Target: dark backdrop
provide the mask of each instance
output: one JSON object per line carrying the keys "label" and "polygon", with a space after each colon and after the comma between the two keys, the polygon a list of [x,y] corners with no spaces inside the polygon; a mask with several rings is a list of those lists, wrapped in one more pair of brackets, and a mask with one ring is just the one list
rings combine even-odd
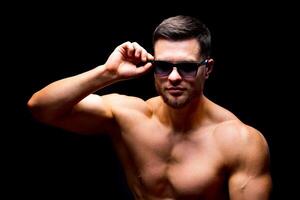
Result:
{"label": "dark backdrop", "polygon": [[[109,139],[104,136],[84,137],[39,123],[32,118],[26,107],[26,102],[34,92],[55,80],[83,72],[103,63],[116,46],[125,41],[136,41],[150,51],[152,32],[157,24],[166,17],[181,14],[192,15],[202,20],[211,29],[213,49],[212,56],[215,60],[215,68],[206,85],[205,93],[207,97],[236,114],[243,121],[261,131],[269,143],[271,156],[271,167],[274,187],[271,199],[290,199],[294,190],[291,182],[295,173],[295,160],[294,153],[296,152],[295,131],[289,112],[294,110],[291,92],[295,91],[292,87],[295,81],[289,68],[289,57],[292,53],[288,46],[294,25],[291,20],[295,18],[290,10],[279,4],[240,3],[240,4],[199,3],[188,2],[161,7],[153,2],[140,2],[136,5],[126,4],[119,5],[115,3],[103,5],[61,4],[19,5],[13,9],[14,18],[7,24],[7,51],[14,53],[7,66],[9,74],[2,77],[12,80],[3,84],[5,88],[10,87],[8,103],[14,103],[12,107],[3,106],[9,111],[4,122],[9,136],[4,151],[7,170],[5,171],[7,191],[13,196],[18,195],[35,198],[56,197],[78,197],[85,199],[111,197],[108,199],[130,199],[131,195],[127,187],[123,172]],[[145,99],[156,95],[153,85],[152,73],[143,77],[118,83],[96,93],[103,94],[114,92],[138,96]],[[283,10],[292,15],[280,15]]]}

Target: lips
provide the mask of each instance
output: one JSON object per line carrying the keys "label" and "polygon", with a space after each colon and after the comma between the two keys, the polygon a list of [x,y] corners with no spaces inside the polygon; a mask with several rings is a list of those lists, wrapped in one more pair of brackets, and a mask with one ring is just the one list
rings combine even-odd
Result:
{"label": "lips", "polygon": [[179,96],[186,90],[184,88],[178,87],[171,87],[166,89],[168,92],[169,93],[174,96]]}

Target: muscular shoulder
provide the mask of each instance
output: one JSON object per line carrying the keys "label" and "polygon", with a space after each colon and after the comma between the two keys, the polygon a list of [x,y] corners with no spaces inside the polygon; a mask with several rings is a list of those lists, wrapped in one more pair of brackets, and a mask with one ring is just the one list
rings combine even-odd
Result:
{"label": "muscular shoulder", "polygon": [[135,112],[141,113],[147,115],[151,115],[152,111],[151,107],[142,99],[137,97],[130,96],[113,93],[115,94],[111,94],[103,96],[104,101],[108,103],[110,105],[113,112],[115,114],[126,112],[128,112],[132,114]]}
{"label": "muscular shoulder", "polygon": [[257,164],[263,166],[265,166],[262,164],[268,162],[269,152],[267,143],[263,135],[259,131],[254,128],[247,125],[238,120],[231,120],[219,124],[215,129],[214,133],[214,137],[217,145],[220,149],[223,155],[226,159],[229,165],[242,164],[240,163],[249,164]]}

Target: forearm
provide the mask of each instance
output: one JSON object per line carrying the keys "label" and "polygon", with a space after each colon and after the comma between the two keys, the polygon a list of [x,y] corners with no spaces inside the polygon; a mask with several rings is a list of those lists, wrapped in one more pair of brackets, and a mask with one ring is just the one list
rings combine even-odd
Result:
{"label": "forearm", "polygon": [[72,110],[72,109],[77,103],[90,94],[116,81],[118,81],[117,77],[107,71],[103,65],[78,75],[59,80],[50,84],[33,95],[28,102],[28,106],[34,115],[41,120],[52,120],[49,118],[56,118],[62,115],[66,114]]}
{"label": "forearm", "polygon": [[[78,104],[79,102],[90,94],[108,85],[118,81],[133,78],[141,75],[147,72],[153,64],[145,62],[153,58],[152,54],[148,54],[146,50],[136,43],[125,42],[117,47],[108,58],[105,64],[78,75],[60,80],[52,83],[34,94],[28,102],[28,106],[35,117],[44,122],[54,122],[58,122],[64,119],[69,119],[73,116],[71,111],[75,111],[80,112],[83,118],[82,113],[85,113],[84,117],[89,118],[96,108],[102,110],[98,112],[110,113],[110,107],[106,104],[99,105],[99,102],[96,104],[89,102]],[[145,65],[137,67],[135,63],[145,63]],[[105,114],[97,114],[102,118],[103,118]]]}

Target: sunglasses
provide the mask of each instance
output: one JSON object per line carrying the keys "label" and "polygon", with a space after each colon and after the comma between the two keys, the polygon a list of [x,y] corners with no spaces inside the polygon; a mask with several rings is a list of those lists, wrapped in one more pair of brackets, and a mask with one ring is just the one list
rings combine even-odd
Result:
{"label": "sunglasses", "polygon": [[181,77],[182,76],[184,78],[194,78],[196,75],[199,67],[204,65],[206,66],[208,62],[207,59],[204,60],[200,62],[190,61],[185,61],[173,63],[172,62],[156,60],[152,61],[152,63],[154,67],[154,72],[157,76],[161,77],[165,77],[170,75],[169,74],[173,71],[173,69],[175,66],[177,70]]}

